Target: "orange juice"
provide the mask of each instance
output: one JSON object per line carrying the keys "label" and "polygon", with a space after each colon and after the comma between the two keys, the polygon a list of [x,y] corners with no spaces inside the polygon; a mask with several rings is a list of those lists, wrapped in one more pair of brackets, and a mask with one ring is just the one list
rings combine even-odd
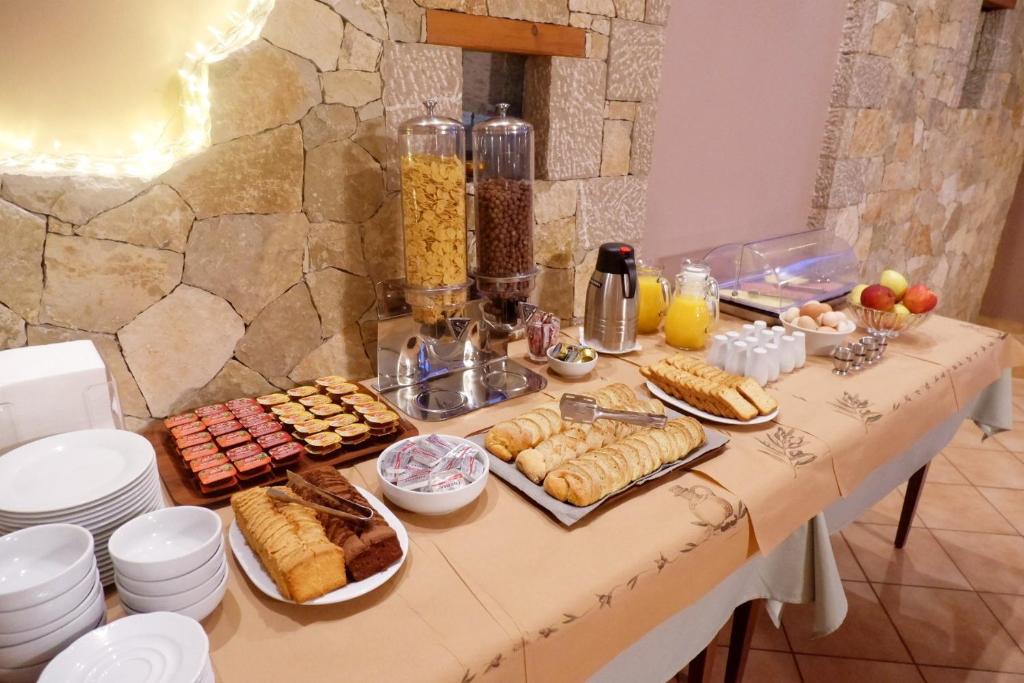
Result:
{"label": "orange juice", "polygon": [[638,278],[637,333],[646,334],[657,332],[667,306],[667,283],[657,274],[640,274]]}
{"label": "orange juice", "polygon": [[666,342],[673,347],[690,350],[696,350],[704,348],[709,331],[711,320],[708,302],[705,297],[685,294],[675,294],[670,304],[665,323],[665,334]]}

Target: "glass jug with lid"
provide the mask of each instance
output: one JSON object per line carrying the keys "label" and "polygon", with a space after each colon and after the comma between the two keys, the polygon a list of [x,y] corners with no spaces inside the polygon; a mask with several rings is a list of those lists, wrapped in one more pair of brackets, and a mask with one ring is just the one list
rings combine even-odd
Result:
{"label": "glass jug with lid", "polygon": [[643,334],[649,334],[657,332],[668,308],[671,292],[668,280],[664,277],[662,268],[641,260],[637,264],[638,286],[637,321],[637,332]]}
{"label": "glass jug with lid", "polygon": [[705,345],[712,323],[718,319],[719,309],[719,293],[717,281],[711,277],[709,265],[702,263],[686,262],[675,278],[675,285],[665,322],[666,343],[674,347],[687,350],[701,350]]}

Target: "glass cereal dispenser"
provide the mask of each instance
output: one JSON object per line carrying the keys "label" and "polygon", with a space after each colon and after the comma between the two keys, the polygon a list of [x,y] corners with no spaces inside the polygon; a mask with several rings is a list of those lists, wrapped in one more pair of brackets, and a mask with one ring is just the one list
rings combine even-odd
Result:
{"label": "glass cereal dispenser", "polygon": [[473,140],[476,247],[477,267],[475,275],[477,288],[488,300],[485,310],[498,325],[514,325],[518,314],[517,303],[526,299],[533,288],[536,272],[533,249],[534,216],[533,211],[534,149],[533,126],[526,121],[508,115],[509,104],[497,104],[498,115],[473,127]]}
{"label": "glass cereal dispenser", "polygon": [[406,297],[416,321],[428,324],[438,323],[458,313],[467,298],[468,289],[466,212],[465,207],[465,131],[459,121],[434,114],[437,100],[426,100],[425,115],[404,121],[398,129],[398,147],[400,163]]}

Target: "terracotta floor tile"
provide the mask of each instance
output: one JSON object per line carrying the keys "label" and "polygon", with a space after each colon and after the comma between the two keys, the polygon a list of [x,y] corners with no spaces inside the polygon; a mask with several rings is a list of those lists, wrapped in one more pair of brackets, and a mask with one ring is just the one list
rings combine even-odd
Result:
{"label": "terracotta floor tile", "polygon": [[[749,653],[743,679],[744,683],[801,683],[801,679],[792,654],[752,649]],[[727,648],[719,647],[717,652],[712,670],[711,680],[716,682],[724,680],[727,652]]]}
{"label": "terracotta floor tile", "polygon": [[969,670],[934,667],[923,667],[919,667],[927,683],[1024,683],[1024,675],[1001,672],[973,671]]}
{"label": "terracotta floor tile", "polygon": [[977,591],[1013,594],[1024,594],[1024,538],[1017,536],[948,531],[933,531],[936,538]]}
{"label": "terracotta floor tile", "polygon": [[903,550],[893,547],[896,526],[870,525],[854,523],[844,529],[843,534],[867,576],[873,582],[966,589],[970,590],[971,586],[927,528],[912,529]]}
{"label": "terracotta floor tile", "polygon": [[1024,673],[1024,653],[1006,633],[978,595],[972,592],[932,588],[883,585],[877,585],[881,601],[913,656],[915,661],[922,664]]}
{"label": "terracotta floor tile", "polygon": [[999,443],[1011,451],[1020,452],[1024,452],[1024,429],[1017,427],[1009,431],[998,434],[994,437]]}
{"label": "terracotta floor tile", "polygon": [[944,452],[949,461],[974,485],[983,486],[1024,489],[1024,463],[1008,451],[951,448],[947,448]]}
{"label": "terracotta floor tile", "polygon": [[[903,493],[898,489],[891,492],[872,507],[865,511],[857,521],[865,523],[884,524],[898,524],[903,502]],[[919,515],[913,519],[912,526],[925,526]]]}
{"label": "terracotta floor tile", "polygon": [[1015,533],[1014,529],[984,497],[972,486],[926,483],[918,508],[918,514],[927,526],[932,529],[945,529],[994,533]]}
{"label": "terracotta floor tile", "polygon": [[989,488],[979,487],[978,491],[1016,528],[1018,532],[1024,534],[1024,491],[1013,489]]}
{"label": "terracotta floor tile", "polygon": [[989,607],[1010,634],[1023,649],[1024,647],[1024,597],[1016,595],[1006,595],[986,593],[979,593],[980,597]]}
{"label": "terracotta floor tile", "polygon": [[828,637],[813,639],[813,605],[790,605],[783,611],[783,623],[794,652],[808,654],[864,658],[889,661],[910,661],[909,655],[868,583],[844,581],[849,607],[846,619],[842,626]]}
{"label": "terracotta floor tile", "polygon": [[[751,643],[751,647],[756,649],[788,652],[790,648],[784,632],[782,628],[776,628],[763,608],[758,615]],[[720,645],[728,645],[732,622],[731,618],[719,633],[715,642]]]}
{"label": "terracotta floor tile", "polygon": [[867,580],[842,533],[833,533],[830,538],[840,577],[842,580],[863,581]]}
{"label": "terracotta floor tile", "polygon": [[[970,483],[964,476],[946,457],[944,453],[940,453],[931,461],[926,480],[929,482],[951,484],[966,484]],[[959,449],[951,449],[947,448],[947,450],[961,450]]]}
{"label": "terracotta floor tile", "polygon": [[805,682],[812,683],[862,683],[866,681],[873,683],[924,683],[924,679],[920,676],[915,665],[910,664],[830,657],[798,655],[797,661],[800,672]]}
{"label": "terracotta floor tile", "polygon": [[962,425],[956,433],[948,446],[953,447],[958,447],[995,450],[1003,450],[1003,446],[991,438],[986,439],[982,441],[983,432],[968,418]]}

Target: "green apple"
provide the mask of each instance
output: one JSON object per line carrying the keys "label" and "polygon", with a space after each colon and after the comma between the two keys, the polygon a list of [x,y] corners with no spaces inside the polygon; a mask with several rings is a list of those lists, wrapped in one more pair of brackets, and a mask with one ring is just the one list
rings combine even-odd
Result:
{"label": "green apple", "polygon": [[853,304],[857,305],[861,305],[861,294],[865,288],[866,289],[868,285],[863,283],[855,286],[848,295],[848,301]]}
{"label": "green apple", "polygon": [[879,283],[889,288],[895,295],[897,301],[901,301],[908,288],[908,283],[905,277],[900,273],[894,270],[889,269],[882,271],[879,281]]}
{"label": "green apple", "polygon": [[901,322],[909,316],[911,312],[906,306],[901,303],[897,303],[892,310],[897,314],[897,319]]}

